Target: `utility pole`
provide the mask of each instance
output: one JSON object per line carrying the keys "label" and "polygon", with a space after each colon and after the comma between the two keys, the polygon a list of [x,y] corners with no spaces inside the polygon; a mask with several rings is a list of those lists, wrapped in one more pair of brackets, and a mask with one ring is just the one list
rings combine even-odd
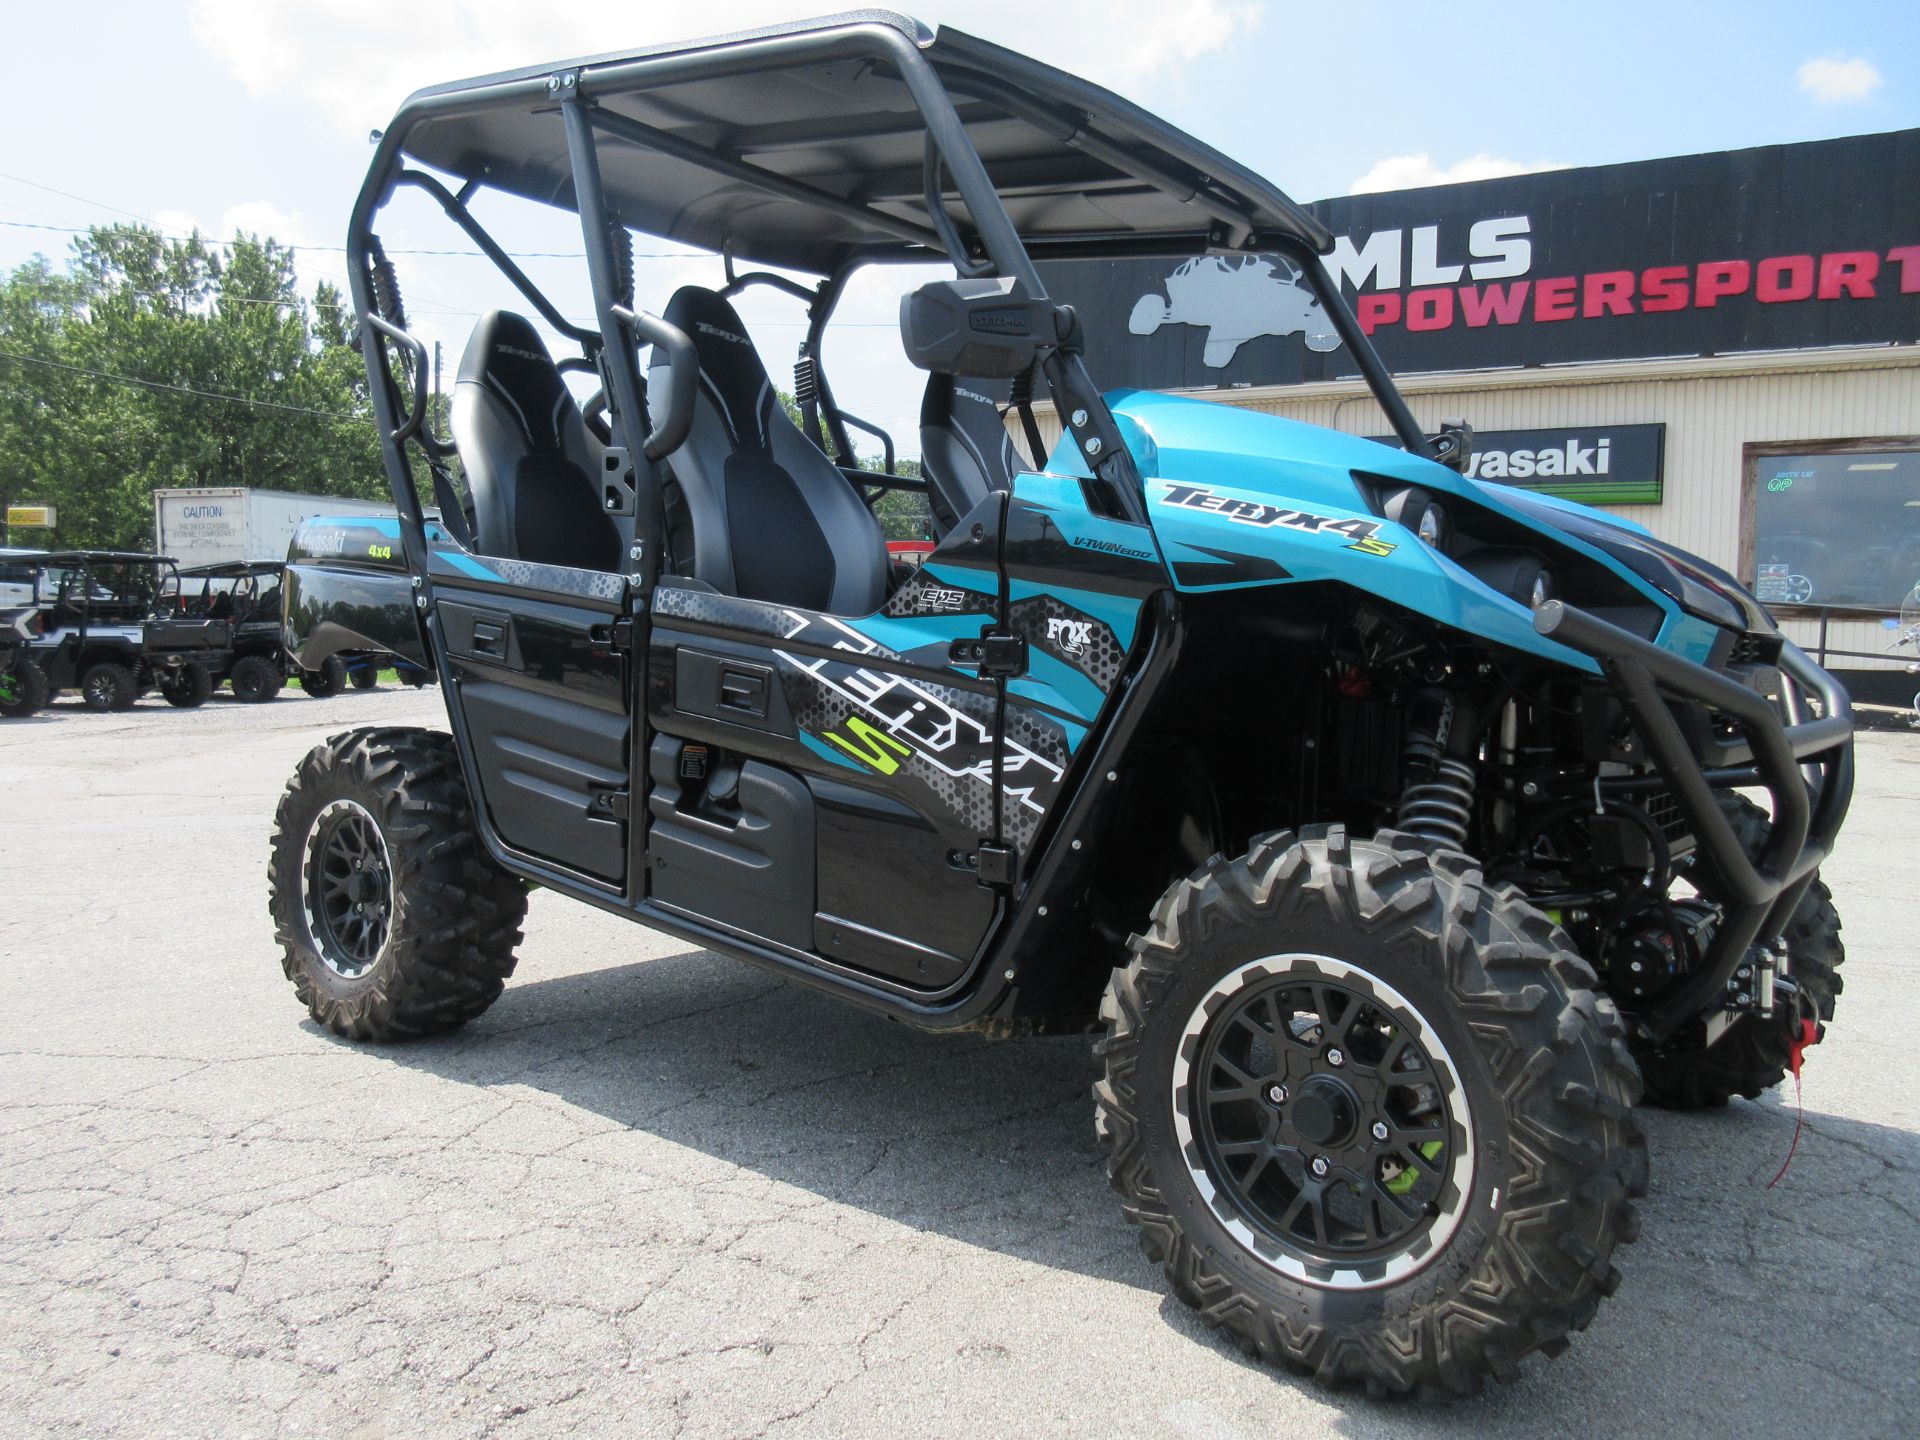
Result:
{"label": "utility pole", "polygon": [[442,371],[441,366],[442,346],[440,340],[435,340],[433,350],[432,387],[433,402],[429,412],[434,418],[435,422],[433,429],[435,434],[444,433],[445,416],[441,414],[442,404]]}

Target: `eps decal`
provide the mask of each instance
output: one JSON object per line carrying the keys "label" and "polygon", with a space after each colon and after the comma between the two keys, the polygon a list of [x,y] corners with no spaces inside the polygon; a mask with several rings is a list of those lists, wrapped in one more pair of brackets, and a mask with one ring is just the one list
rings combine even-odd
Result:
{"label": "eps decal", "polygon": [[1265,527],[1279,526],[1311,533],[1324,533],[1345,536],[1348,548],[1373,556],[1388,556],[1396,549],[1393,542],[1379,538],[1379,523],[1356,518],[1336,518],[1258,501],[1245,500],[1220,494],[1204,486],[1174,483],[1161,498],[1162,503],[1216,513],[1236,523]]}

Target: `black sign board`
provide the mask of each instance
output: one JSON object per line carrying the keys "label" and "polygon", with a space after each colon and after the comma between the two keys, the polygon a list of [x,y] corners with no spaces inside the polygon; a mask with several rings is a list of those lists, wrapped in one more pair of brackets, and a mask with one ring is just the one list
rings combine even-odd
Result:
{"label": "black sign board", "polygon": [[[1663,497],[1664,423],[1476,432],[1467,472],[1470,477],[1538,490],[1589,505],[1659,504]],[[1375,436],[1380,443],[1398,445],[1394,436]]]}
{"label": "black sign board", "polygon": [[[1492,368],[1920,340],[1920,129],[1900,132],[1340,198],[1311,206],[1339,240],[1326,260],[1391,369],[1403,372]],[[1279,384],[1352,376],[1357,370],[1298,273],[1281,257],[1202,257],[1185,260],[1056,261],[1042,267],[1051,292],[1078,308],[1086,325],[1089,366],[1102,384],[1168,389]]]}

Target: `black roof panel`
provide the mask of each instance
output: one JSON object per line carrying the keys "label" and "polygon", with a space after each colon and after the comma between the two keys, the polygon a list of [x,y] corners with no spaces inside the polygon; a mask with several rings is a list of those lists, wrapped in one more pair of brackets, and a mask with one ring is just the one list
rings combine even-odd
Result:
{"label": "black roof panel", "polygon": [[[419,91],[397,118],[408,156],[437,170],[542,202],[573,208],[572,181],[562,118],[547,85],[550,77],[577,70],[580,90],[603,112],[598,150],[609,204],[634,229],[717,252],[726,243],[744,259],[822,273],[875,246],[910,253],[933,242],[921,184],[925,128],[904,78],[870,38],[890,30],[921,50],[944,85],[1021,236],[1036,256],[1063,249],[1185,253],[1212,247],[1255,248],[1256,238],[1290,234],[1323,251],[1331,242],[1322,226],[1277,189],[1231,160],[1098,85],[949,28],[934,30],[890,11],[858,11],[812,21],[517,70]],[[743,165],[773,177],[771,186],[739,177]],[[961,217],[958,195],[948,181],[949,206]]]}

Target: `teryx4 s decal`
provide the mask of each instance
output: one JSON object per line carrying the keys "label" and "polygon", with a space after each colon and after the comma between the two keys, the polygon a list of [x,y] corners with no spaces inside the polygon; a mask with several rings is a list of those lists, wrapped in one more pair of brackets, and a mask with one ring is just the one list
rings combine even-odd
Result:
{"label": "teryx4 s decal", "polygon": [[1174,483],[1162,497],[1162,503],[1216,513],[1233,522],[1264,527],[1279,526],[1311,533],[1341,534],[1349,542],[1346,547],[1376,557],[1389,555],[1396,549],[1393,542],[1379,538],[1380,525],[1373,521],[1354,518],[1335,518],[1280,506],[1222,495],[1204,486]]}

